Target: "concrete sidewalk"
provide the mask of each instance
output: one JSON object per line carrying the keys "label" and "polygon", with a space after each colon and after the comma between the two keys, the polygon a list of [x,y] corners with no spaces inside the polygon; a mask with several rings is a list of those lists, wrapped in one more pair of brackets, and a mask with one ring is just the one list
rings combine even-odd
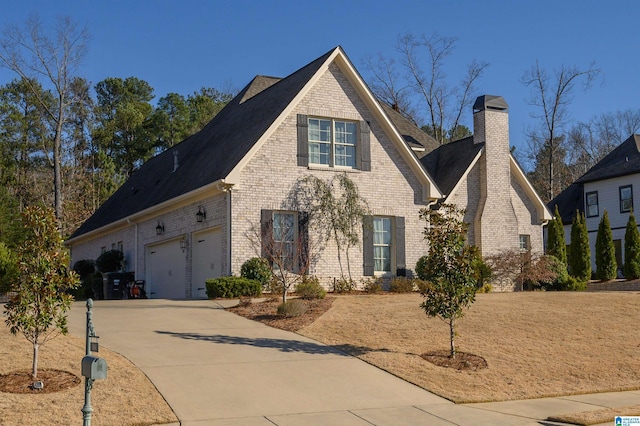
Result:
{"label": "concrete sidewalk", "polygon": [[[296,334],[268,327],[224,311],[223,307],[236,302],[226,301],[125,300],[121,301],[96,301],[94,305],[94,325],[102,345],[122,354],[143,370],[169,403],[182,425],[419,425],[550,425],[557,423],[543,421],[551,415],[636,404],[640,404],[640,392],[588,395],[537,400],[481,404],[456,405],[340,351]],[[84,302],[76,302],[69,315],[70,333],[84,338],[86,310]]]}

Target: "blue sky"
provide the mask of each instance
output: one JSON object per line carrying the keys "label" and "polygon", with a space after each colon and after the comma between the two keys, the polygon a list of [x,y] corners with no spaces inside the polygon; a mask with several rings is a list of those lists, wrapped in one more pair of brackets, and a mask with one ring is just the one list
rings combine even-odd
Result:
{"label": "blue sky", "polygon": [[[445,69],[455,84],[472,58],[487,62],[491,65],[478,83],[479,94],[503,95],[510,106],[511,143],[519,150],[525,150],[525,127],[533,125],[532,108],[528,103],[530,91],[519,82],[522,74],[538,60],[542,67],[551,70],[562,65],[588,67],[593,60],[603,72],[602,78],[587,92],[577,91],[571,109],[571,119],[585,121],[601,113],[640,107],[640,36],[637,23],[640,10],[640,2],[634,0],[604,1],[584,0],[440,1],[428,0],[362,1],[356,0],[296,1],[290,0],[162,1],[119,0],[107,1],[38,1],[22,0],[3,7],[0,17],[0,29],[9,24],[22,24],[30,13],[37,12],[45,24],[53,23],[57,16],[68,15],[89,30],[93,39],[81,74],[94,84],[107,77],[137,77],[149,82],[155,88],[156,100],[172,91],[186,95],[204,86],[220,88],[231,85],[239,90],[257,74],[284,77],[338,45],[342,46],[356,67],[360,69],[365,55],[394,55],[397,36],[407,33],[458,37],[457,46]],[[0,68],[0,84],[5,84],[15,76]],[[470,110],[463,121],[471,128]]]}

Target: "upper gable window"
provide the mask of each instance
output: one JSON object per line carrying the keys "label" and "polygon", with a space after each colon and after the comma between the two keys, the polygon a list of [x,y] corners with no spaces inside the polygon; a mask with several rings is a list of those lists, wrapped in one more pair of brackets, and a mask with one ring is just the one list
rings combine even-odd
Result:
{"label": "upper gable window", "polygon": [[309,164],[356,168],[356,145],[357,125],[353,122],[325,119],[309,118],[308,124]]}
{"label": "upper gable window", "polygon": [[307,167],[311,165],[342,169],[349,168],[364,171],[371,171],[371,148],[370,127],[368,121],[351,121],[335,119],[309,117],[303,114],[297,114],[297,165]]}
{"label": "upper gable window", "polygon": [[632,186],[628,185],[619,187],[620,203],[620,213],[629,212],[633,210],[633,199]]}

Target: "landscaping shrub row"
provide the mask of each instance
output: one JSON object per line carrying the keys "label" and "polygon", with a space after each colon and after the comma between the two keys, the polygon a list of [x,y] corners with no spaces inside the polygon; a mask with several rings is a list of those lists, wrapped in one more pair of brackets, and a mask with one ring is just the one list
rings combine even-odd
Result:
{"label": "landscaping shrub row", "polygon": [[237,298],[244,296],[259,297],[262,293],[262,286],[259,281],[235,276],[227,276],[223,277],[206,280],[206,291],[209,298]]}

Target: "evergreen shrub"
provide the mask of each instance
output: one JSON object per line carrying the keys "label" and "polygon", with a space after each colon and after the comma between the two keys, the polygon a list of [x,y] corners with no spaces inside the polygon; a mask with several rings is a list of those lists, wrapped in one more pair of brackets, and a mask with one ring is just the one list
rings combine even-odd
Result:
{"label": "evergreen shrub", "polygon": [[238,298],[242,296],[248,296],[257,297],[262,294],[262,286],[259,281],[247,279],[248,278],[233,276],[226,276],[207,280],[206,281],[206,290],[209,298]]}

